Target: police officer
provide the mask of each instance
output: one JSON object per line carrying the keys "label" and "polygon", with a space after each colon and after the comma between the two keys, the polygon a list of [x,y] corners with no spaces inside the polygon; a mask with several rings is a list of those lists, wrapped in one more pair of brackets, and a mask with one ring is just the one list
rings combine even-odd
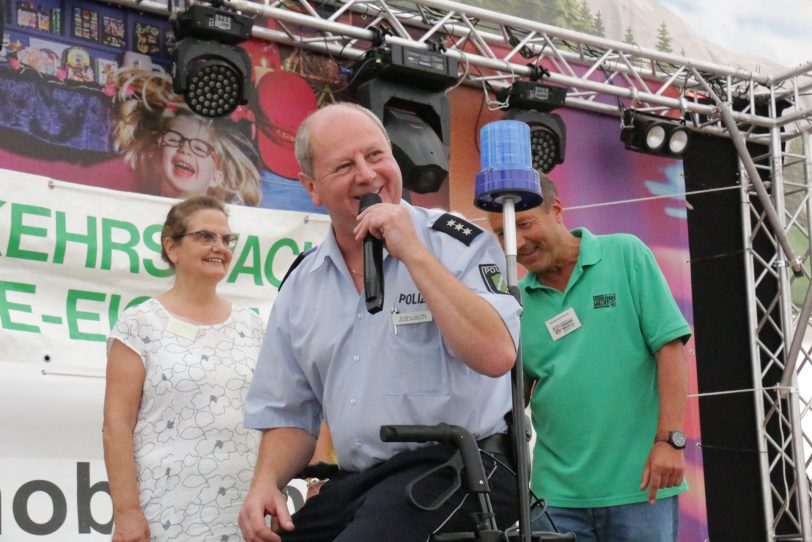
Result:
{"label": "police officer", "polygon": [[[510,455],[502,444],[510,402],[509,372],[515,360],[520,308],[500,279],[505,259],[495,238],[467,221],[441,211],[418,208],[402,201],[402,179],[385,129],[373,113],[355,104],[342,103],[323,107],[304,120],[296,136],[296,155],[301,168],[299,178],[315,205],[327,208],[333,227],[324,242],[293,271],[275,301],[245,408],[246,426],[264,431],[251,489],[240,514],[240,526],[247,541],[341,541],[345,542],[426,540],[435,529],[471,530],[469,515],[458,511],[464,500],[460,490],[435,512],[418,510],[405,495],[405,484],[451,457],[453,450],[445,446],[380,442],[380,425],[449,423],[465,427],[481,442],[496,444],[495,452]],[[291,518],[282,489],[307,463],[312,454],[322,416],[330,426],[340,471]],[[385,298],[383,310],[371,316],[364,306],[362,241],[368,233],[384,241]],[[515,484],[508,470],[486,459],[498,524],[504,529],[517,518]],[[361,195],[376,192],[383,201],[357,214]],[[433,498],[449,484],[430,477],[423,488]],[[274,516],[279,527],[276,533],[266,526],[266,515]]]}

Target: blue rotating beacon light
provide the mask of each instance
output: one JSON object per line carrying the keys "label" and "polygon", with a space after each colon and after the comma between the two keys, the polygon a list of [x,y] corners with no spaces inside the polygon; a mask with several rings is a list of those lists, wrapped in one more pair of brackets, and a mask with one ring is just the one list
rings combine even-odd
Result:
{"label": "blue rotating beacon light", "polygon": [[476,175],[475,204],[480,209],[490,212],[502,212],[506,197],[510,197],[516,211],[523,211],[540,205],[542,201],[539,174],[532,166],[530,128],[525,122],[513,120],[500,120],[484,125],[480,132],[481,162],[482,170]]}
{"label": "blue rotating beacon light", "polygon": [[[474,204],[480,209],[490,212],[503,213],[503,237],[506,259],[507,283],[510,291],[521,304],[517,275],[517,250],[515,212],[539,206],[542,202],[539,173],[532,168],[530,128],[526,123],[514,120],[500,120],[484,125],[480,132],[481,162],[482,170],[476,176]],[[530,523],[529,502],[529,459],[528,444],[525,438],[524,393],[524,383],[521,353],[519,349],[515,365],[511,372],[512,389],[513,443],[517,468],[517,488],[519,499],[519,539],[523,542],[533,541]]]}
{"label": "blue rotating beacon light", "polygon": [[514,120],[500,120],[484,125],[480,131],[481,165],[482,169],[476,176],[474,204],[480,209],[490,212],[503,213],[504,245],[507,262],[507,284],[511,287],[517,286],[515,212],[522,211],[541,205],[542,199],[539,173],[532,166],[530,128],[526,123]]}

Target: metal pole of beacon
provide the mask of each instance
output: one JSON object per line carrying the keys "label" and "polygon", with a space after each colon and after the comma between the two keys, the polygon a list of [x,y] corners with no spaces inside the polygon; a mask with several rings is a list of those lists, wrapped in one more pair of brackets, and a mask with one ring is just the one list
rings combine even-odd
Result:
{"label": "metal pole of beacon", "polygon": [[[531,165],[530,135],[529,127],[524,121],[502,120],[487,124],[481,128],[481,160],[482,170],[477,174],[474,204],[483,211],[503,213],[503,240],[506,259],[507,287],[521,305],[521,297],[517,277],[517,249],[515,212],[539,206],[542,202],[539,174]],[[517,474],[517,490],[520,509],[519,520],[520,542],[531,542],[532,532],[530,523],[529,488],[529,465],[527,433],[524,411],[524,381],[521,350],[519,346],[515,364],[511,372],[512,388],[512,428],[513,444]]]}

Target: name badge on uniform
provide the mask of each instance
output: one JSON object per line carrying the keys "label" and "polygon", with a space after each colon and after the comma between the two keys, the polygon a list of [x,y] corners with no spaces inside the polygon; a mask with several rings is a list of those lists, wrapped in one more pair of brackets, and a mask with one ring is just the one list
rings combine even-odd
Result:
{"label": "name badge on uniform", "polygon": [[170,316],[169,320],[166,326],[166,331],[180,337],[190,340],[194,340],[198,330],[198,326],[194,324],[180,320]]}
{"label": "name badge on uniform", "polygon": [[545,322],[546,325],[551,336],[554,341],[559,339],[578,329],[578,328],[582,326],[573,308],[571,307]]}
{"label": "name badge on uniform", "polygon": [[401,313],[393,310],[391,317],[394,333],[397,334],[398,325],[410,325],[430,322],[433,320],[433,316],[429,310]]}

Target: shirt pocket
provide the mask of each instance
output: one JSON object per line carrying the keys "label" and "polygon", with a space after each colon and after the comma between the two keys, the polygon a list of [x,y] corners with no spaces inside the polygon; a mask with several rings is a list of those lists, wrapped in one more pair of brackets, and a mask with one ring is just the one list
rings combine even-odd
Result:
{"label": "shirt pocket", "polygon": [[387,361],[389,378],[385,390],[386,395],[445,395],[449,394],[449,362],[439,330],[433,322],[423,322],[397,326],[397,334],[392,329],[391,354]]}

